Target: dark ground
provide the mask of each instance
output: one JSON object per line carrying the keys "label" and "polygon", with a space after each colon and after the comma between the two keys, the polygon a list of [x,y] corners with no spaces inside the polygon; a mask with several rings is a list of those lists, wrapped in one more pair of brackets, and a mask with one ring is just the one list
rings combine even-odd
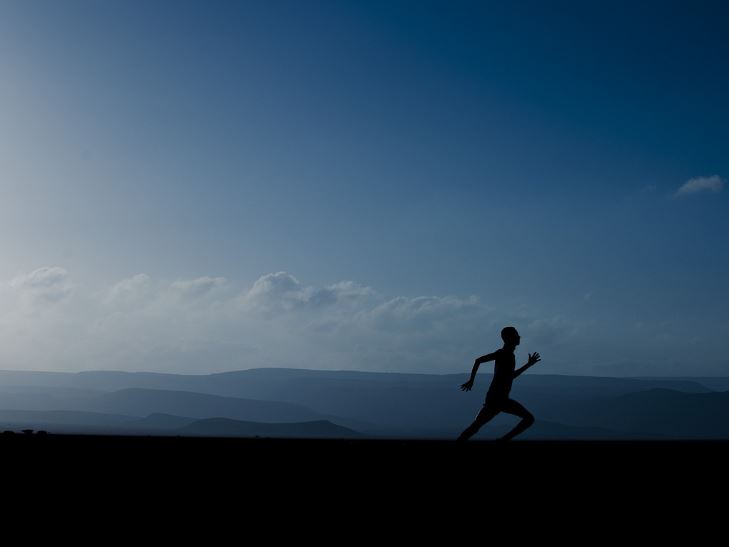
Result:
{"label": "dark ground", "polygon": [[624,525],[665,531],[671,526],[697,526],[704,531],[707,524],[722,522],[728,482],[729,442],[544,442],[514,441],[504,444],[480,441],[456,442],[408,441],[240,439],[39,435],[0,435],[0,461],[4,470],[3,493],[6,500],[20,493],[30,511],[42,500],[47,507],[73,495],[81,504],[65,507],[81,513],[102,510],[125,522],[145,518],[159,519],[171,509],[176,530],[185,525],[184,514],[195,520],[201,512],[212,512],[224,521],[245,519],[246,526],[258,526],[257,518],[273,519],[274,532],[291,531],[291,526],[325,526],[354,521],[359,526],[414,526],[421,532],[455,518],[470,533],[488,525],[506,527],[510,521],[524,533],[535,531],[529,523],[548,521],[575,535],[578,524],[594,523],[607,534]]}
{"label": "dark ground", "polygon": [[251,483],[285,480],[294,481],[317,481],[335,486],[348,482],[354,483],[392,479],[422,484],[433,481],[458,484],[470,477],[474,483],[505,487],[518,482],[531,481],[535,484],[579,484],[585,481],[610,485],[621,483],[669,483],[675,485],[704,481],[725,484],[729,460],[729,441],[514,441],[507,443],[488,441],[470,441],[460,444],[450,441],[386,440],[327,440],[103,436],[81,435],[15,435],[0,435],[0,454],[6,465],[50,476],[61,470],[77,472],[80,478],[92,471],[105,480],[126,476],[190,479],[221,476],[232,482]]}

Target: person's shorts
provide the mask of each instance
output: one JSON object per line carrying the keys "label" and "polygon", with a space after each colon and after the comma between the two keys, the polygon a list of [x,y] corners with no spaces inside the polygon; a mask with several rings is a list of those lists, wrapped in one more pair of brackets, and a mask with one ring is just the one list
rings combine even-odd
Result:
{"label": "person's shorts", "polygon": [[484,406],[491,406],[499,408],[503,406],[507,402],[509,398],[508,394],[488,393],[485,399]]}

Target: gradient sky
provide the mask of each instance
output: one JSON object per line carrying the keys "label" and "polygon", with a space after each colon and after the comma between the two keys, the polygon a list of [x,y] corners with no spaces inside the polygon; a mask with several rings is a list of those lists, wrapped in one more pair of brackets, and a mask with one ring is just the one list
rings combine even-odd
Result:
{"label": "gradient sky", "polygon": [[729,5],[725,2],[308,2],[4,0],[0,5],[0,340],[0,368],[57,370],[114,369],[201,372],[268,366],[433,372],[467,371],[475,357],[499,347],[499,328],[512,323],[522,332],[521,359],[532,350],[542,353],[541,372],[614,375],[729,375],[729,188]]}

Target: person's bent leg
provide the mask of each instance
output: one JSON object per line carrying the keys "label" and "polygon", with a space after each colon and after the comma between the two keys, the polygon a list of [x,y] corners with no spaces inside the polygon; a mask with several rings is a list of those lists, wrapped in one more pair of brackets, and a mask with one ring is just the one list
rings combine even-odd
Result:
{"label": "person's bent leg", "polygon": [[472,424],[461,433],[457,440],[462,441],[468,440],[471,437],[484,425],[499,413],[500,409],[491,405],[485,405],[478,414]]}
{"label": "person's bent leg", "polygon": [[512,399],[508,399],[502,410],[505,412],[522,418],[520,422],[509,432],[500,439],[506,441],[510,440],[530,427],[535,421],[534,417],[523,405]]}

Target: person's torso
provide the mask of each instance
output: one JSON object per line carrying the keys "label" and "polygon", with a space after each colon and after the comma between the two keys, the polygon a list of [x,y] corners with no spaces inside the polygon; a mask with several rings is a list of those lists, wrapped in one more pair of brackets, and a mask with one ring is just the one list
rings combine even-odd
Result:
{"label": "person's torso", "polygon": [[515,355],[507,351],[499,350],[496,357],[495,362],[493,379],[489,391],[490,395],[508,396],[512,385],[515,368]]}

